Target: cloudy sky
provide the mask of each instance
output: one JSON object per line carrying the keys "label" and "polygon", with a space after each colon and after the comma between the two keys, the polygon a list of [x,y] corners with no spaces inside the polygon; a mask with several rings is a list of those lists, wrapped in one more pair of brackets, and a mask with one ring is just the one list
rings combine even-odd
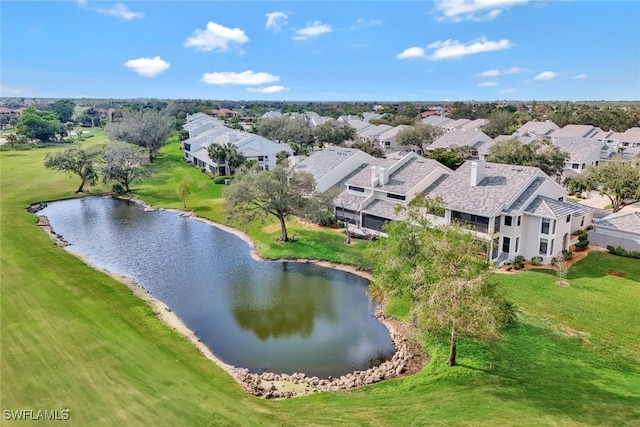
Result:
{"label": "cloudy sky", "polygon": [[640,1],[534,0],[343,1],[133,1],[113,2],[88,0],[70,1],[2,1],[0,13],[1,48],[0,77],[0,97],[200,98],[205,99],[319,101],[558,100],[640,100]]}

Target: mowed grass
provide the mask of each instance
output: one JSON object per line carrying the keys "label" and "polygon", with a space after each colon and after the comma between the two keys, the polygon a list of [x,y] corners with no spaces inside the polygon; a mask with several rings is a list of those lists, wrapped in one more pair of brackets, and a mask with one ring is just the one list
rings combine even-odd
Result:
{"label": "mowed grass", "polygon": [[[446,368],[446,337],[422,337],[433,360],[417,375],[351,391],[321,394],[282,401],[266,401],[247,395],[228,375],[198,353],[193,345],[159,321],[145,304],[120,283],[55,246],[35,224],[36,218],[24,210],[32,202],[76,196],[77,179],[43,169],[43,156],[62,147],[24,152],[0,152],[1,230],[1,362],[0,409],[71,409],[68,425],[172,425],[179,426],[222,425],[452,425],[528,425],[640,425],[640,390],[639,261],[594,252],[571,268],[568,289],[554,285],[556,277],[542,270],[499,276],[519,310],[520,324],[506,331],[502,341],[490,347],[464,340],[459,346],[459,368]],[[166,163],[152,181],[134,186],[137,195],[145,200],[180,207],[173,185],[184,173],[213,185],[197,170],[179,161]],[[223,214],[217,200],[203,194],[216,192],[204,185],[186,202],[213,216]],[[322,231],[316,239],[313,231],[294,224],[292,233],[300,237],[299,243],[321,250],[326,234],[334,230]],[[248,225],[249,233],[278,234],[269,223]],[[406,305],[397,301],[392,308],[399,314],[406,313]],[[610,270],[626,273],[626,279],[605,274]],[[2,425],[25,425],[29,423],[3,420]],[[278,246],[265,237],[267,249]],[[166,196],[157,190],[164,185]]]}

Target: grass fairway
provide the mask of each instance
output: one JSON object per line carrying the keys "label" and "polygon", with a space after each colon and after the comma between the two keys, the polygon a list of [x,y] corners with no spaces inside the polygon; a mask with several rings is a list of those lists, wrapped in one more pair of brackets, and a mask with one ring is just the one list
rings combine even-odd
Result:
{"label": "grass fairway", "polygon": [[[247,395],[226,374],[198,353],[194,346],[155,318],[147,306],[123,285],[55,246],[35,224],[35,217],[24,210],[30,203],[73,196],[78,180],[43,169],[44,154],[61,148],[0,153],[1,296],[0,410],[39,409],[70,409],[70,420],[64,424],[77,426],[148,425],[194,426],[209,425],[382,425],[514,425],[612,425],[640,425],[640,262],[594,252],[571,269],[568,289],[554,285],[556,278],[544,270],[500,275],[508,294],[520,310],[521,324],[507,331],[502,342],[489,348],[464,340],[459,346],[459,368],[446,368],[446,347],[436,338],[424,337],[434,359],[420,374],[347,392],[308,396],[284,401],[266,401]],[[168,146],[160,173],[145,184],[135,185],[137,196],[159,205],[179,207],[174,184],[185,175],[193,178],[195,189],[187,204],[205,217],[222,218],[218,190],[199,171],[174,159],[180,152]],[[323,247],[331,230],[315,233],[292,223],[300,244],[310,251]],[[280,246],[273,245],[271,223],[250,225],[249,234],[259,237],[258,246],[277,257]],[[609,269],[627,274],[626,279],[606,275]],[[362,257],[356,248],[355,256],[343,250],[345,261]],[[3,420],[2,425],[32,425],[27,422]],[[394,307],[401,313],[401,302]],[[328,250],[326,257],[337,255]]]}

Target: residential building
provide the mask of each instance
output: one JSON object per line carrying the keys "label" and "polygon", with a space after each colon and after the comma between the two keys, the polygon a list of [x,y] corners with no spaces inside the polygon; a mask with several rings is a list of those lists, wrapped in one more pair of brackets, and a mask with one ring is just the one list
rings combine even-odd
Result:
{"label": "residential building", "polygon": [[569,154],[569,158],[565,163],[563,173],[564,177],[573,177],[585,171],[587,166],[597,166],[603,161],[608,160],[615,152],[609,145],[594,138],[558,138],[554,137],[552,140],[553,145],[559,148],[560,150]]}
{"label": "residential building", "polygon": [[293,165],[297,171],[310,173],[314,176],[317,192],[323,193],[335,186],[342,180],[354,171],[364,165],[374,163],[376,159],[368,154],[357,149],[338,147],[330,147],[313,153],[298,164]]}
{"label": "residential building", "polygon": [[489,148],[494,142],[490,137],[480,130],[462,130],[454,129],[445,133],[434,141],[433,143],[425,148],[429,151],[438,148],[470,148],[474,150],[481,159],[487,154]]}
{"label": "residential building", "polygon": [[628,212],[618,212],[593,222],[593,230],[590,231],[588,237],[590,244],[602,247],[610,245],[614,247],[620,247],[628,251],[640,251],[640,211],[632,211]]}
{"label": "residential building", "polygon": [[526,123],[517,129],[516,133],[520,136],[529,136],[540,139],[547,139],[560,129],[554,122],[546,120],[548,121],[540,122],[530,121]]}

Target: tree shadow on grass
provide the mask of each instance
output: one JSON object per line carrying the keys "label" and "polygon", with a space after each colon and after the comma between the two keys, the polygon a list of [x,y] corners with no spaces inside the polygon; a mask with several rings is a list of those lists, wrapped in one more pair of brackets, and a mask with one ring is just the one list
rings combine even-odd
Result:
{"label": "tree shadow on grass", "polygon": [[492,392],[499,398],[538,408],[541,413],[566,417],[576,422],[597,425],[629,425],[640,420],[640,373],[637,368],[626,365],[620,365],[620,361],[610,361],[583,346],[579,340],[561,336],[539,327],[526,324],[521,324],[504,337],[504,341],[495,354],[497,359],[495,368],[487,373],[498,376],[505,381]]}

